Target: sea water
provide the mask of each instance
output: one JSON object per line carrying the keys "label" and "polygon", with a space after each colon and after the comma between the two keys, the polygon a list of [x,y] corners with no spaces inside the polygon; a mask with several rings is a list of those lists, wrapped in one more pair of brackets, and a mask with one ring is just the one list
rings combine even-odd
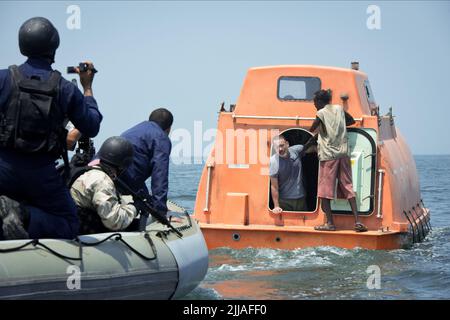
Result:
{"label": "sea water", "polygon": [[[320,247],[291,250],[261,249],[250,248],[239,250],[223,248],[210,251],[209,269],[204,281],[184,299],[450,299],[450,155],[442,156],[416,156],[415,158],[420,180],[421,194],[425,204],[431,211],[433,231],[428,235],[425,241],[407,250],[377,251],[357,248],[351,250],[332,247]],[[193,212],[197,188],[203,165],[171,165],[169,198]],[[379,267],[379,286],[370,286],[371,266]]]}

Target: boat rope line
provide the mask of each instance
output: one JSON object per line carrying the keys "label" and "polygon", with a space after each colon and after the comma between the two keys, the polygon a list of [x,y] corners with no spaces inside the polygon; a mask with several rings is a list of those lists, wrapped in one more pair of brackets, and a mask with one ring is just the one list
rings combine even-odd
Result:
{"label": "boat rope line", "polygon": [[[87,242],[83,241],[77,236],[73,241],[79,245],[79,257],[71,257],[58,252],[38,240],[40,239],[33,239],[23,244],[16,247],[4,249],[0,249],[0,253],[7,253],[19,251],[22,249],[31,245],[34,247],[41,247],[47,250],[47,251],[60,258],[68,260],[81,261],[83,260],[83,251],[82,253],[83,246],[88,247],[95,247],[111,239],[121,242],[131,251],[146,261],[151,261],[157,259],[157,253],[155,245],[148,232],[157,232],[156,235],[160,238],[167,237],[167,235],[175,231],[169,229],[164,231],[158,230],[150,230],[144,233],[144,237],[148,242],[152,250],[153,256],[149,257],[140,252],[127,242],[123,238],[121,233],[114,233],[101,240],[94,242]],[[184,212],[189,224],[181,226],[175,229],[181,232],[189,229],[193,226],[191,217],[187,210]]]}
{"label": "boat rope line", "polygon": [[144,237],[148,242],[152,250],[153,255],[152,257],[148,257],[143,254],[136,249],[132,247],[129,243],[124,240],[121,233],[113,233],[107,237],[97,242],[87,242],[81,241],[78,237],[74,240],[78,242],[82,245],[90,247],[99,245],[105,242],[110,239],[113,239],[121,242],[127,247],[134,253],[143,259],[147,261],[149,261],[157,259],[157,255],[156,248],[151,238],[148,233],[144,233]]}
{"label": "boat rope line", "polygon": [[0,249],[0,253],[8,253],[18,251],[28,246],[33,245],[33,247],[41,246],[42,247],[54,255],[63,259],[72,260],[78,260],[78,261],[82,260],[81,256],[79,257],[70,257],[60,253],[52,249],[39,241],[39,239],[33,239],[17,247],[10,248],[6,249]]}
{"label": "boat rope line", "polygon": [[27,242],[19,246],[11,248],[4,249],[0,249],[0,253],[7,253],[19,251],[22,249],[31,245],[34,247],[38,247],[39,246],[47,250],[47,251],[60,258],[68,260],[81,261],[83,260],[83,256],[82,251],[83,246],[90,247],[94,247],[99,245],[111,239],[118,241],[122,243],[134,253],[143,259],[149,261],[157,259],[157,253],[156,248],[153,241],[147,232],[144,235],[144,237],[148,242],[152,250],[153,256],[149,257],[143,254],[136,249],[123,239],[122,235],[119,233],[114,233],[99,241],[95,242],[87,242],[81,241],[77,236],[73,241],[77,243],[79,247],[79,257],[71,257],[58,252],[39,241],[39,239],[34,239]]}

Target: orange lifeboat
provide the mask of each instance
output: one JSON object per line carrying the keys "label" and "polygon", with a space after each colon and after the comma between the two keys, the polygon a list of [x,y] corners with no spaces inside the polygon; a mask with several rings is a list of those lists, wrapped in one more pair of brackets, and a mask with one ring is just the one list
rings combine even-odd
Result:
{"label": "orange lifeboat", "polygon": [[[409,149],[394,121],[392,111],[385,115],[380,115],[371,90],[367,75],[360,71],[357,63],[352,63],[352,69],[302,65],[263,67],[249,69],[236,105],[232,105],[228,112],[222,107],[219,116],[216,140],[202,173],[198,188],[194,212],[195,218],[199,221],[209,249],[220,247],[242,248],[247,247],[261,247],[289,249],[317,246],[334,246],[346,248],[389,249],[401,248],[423,240],[430,229],[430,213],[421,200],[418,177],[415,162]],[[351,159],[353,181],[360,221],[368,227],[368,232],[358,233],[353,230],[354,219],[348,202],[337,198],[331,202],[337,232],[316,231],[313,227],[325,223],[325,217],[317,197],[318,172],[319,168],[317,154],[308,154],[302,160],[307,209],[301,212],[284,211],[280,214],[274,214],[270,188],[269,159],[273,153],[272,146],[273,137],[281,133],[289,140],[290,145],[304,144],[312,135],[309,131],[317,111],[312,100],[315,91],[330,88],[333,93],[333,104],[342,104],[357,122],[348,128],[349,152]]]}

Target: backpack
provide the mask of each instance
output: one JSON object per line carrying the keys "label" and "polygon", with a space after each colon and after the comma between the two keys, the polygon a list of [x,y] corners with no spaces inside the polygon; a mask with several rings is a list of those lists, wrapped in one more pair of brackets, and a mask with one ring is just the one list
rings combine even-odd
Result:
{"label": "backpack", "polygon": [[57,103],[57,99],[59,92],[59,83],[62,75],[57,71],[52,71],[48,80],[41,80],[39,77],[33,76],[29,79],[23,76],[16,65],[9,67],[12,79],[12,88],[9,100],[4,109],[0,111],[0,147],[12,149],[24,153],[47,153],[57,156],[64,155],[66,149],[66,141],[67,131],[63,125],[65,116]]}

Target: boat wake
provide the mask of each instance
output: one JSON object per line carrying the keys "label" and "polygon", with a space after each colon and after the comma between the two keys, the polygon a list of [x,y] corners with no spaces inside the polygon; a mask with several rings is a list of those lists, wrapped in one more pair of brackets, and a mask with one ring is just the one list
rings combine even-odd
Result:
{"label": "boat wake", "polygon": [[[221,248],[210,251],[210,267],[204,282],[187,297],[191,299],[390,299],[428,297],[445,297],[445,292],[437,293],[436,289],[442,288],[443,284],[450,285],[450,270],[444,266],[450,265],[450,258],[440,253],[449,251],[441,246],[449,246],[442,238],[450,236],[450,227],[435,229],[429,239],[406,250],[402,249],[390,251],[376,251],[359,248],[353,249],[345,249],[329,246],[290,250],[248,248],[241,250],[235,250],[228,248]],[[381,273],[381,288],[373,291],[366,286],[370,274],[367,269],[371,266],[379,266]],[[423,268],[424,264],[429,264],[430,259],[434,259],[434,267]]]}

